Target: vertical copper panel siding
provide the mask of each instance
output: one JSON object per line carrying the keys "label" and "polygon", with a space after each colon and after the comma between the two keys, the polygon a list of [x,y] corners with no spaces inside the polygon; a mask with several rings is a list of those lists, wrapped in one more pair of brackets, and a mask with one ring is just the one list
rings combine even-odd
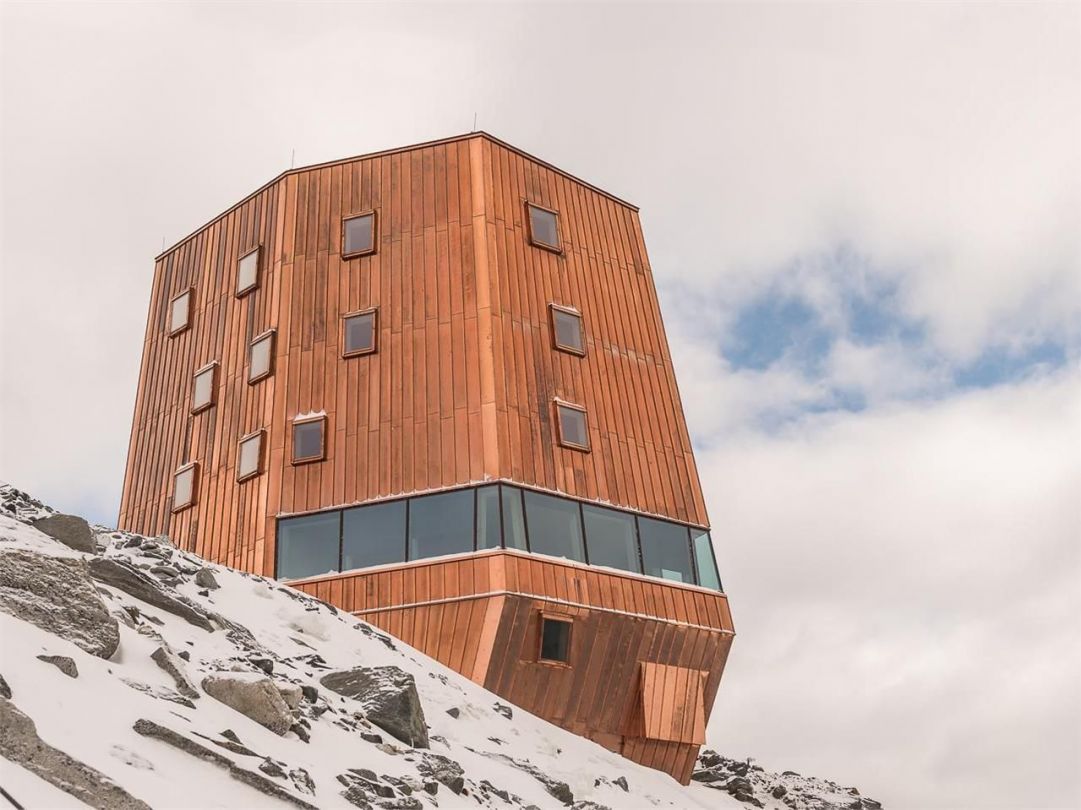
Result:
{"label": "vertical copper panel siding", "polygon": [[[157,260],[119,522],[120,527],[150,533],[164,532],[209,558],[265,574],[273,574],[275,516],[500,476],[697,523],[707,522],[636,211],[483,135],[286,174]],[[287,453],[291,418],[314,409],[328,412],[327,460],[294,468]],[[587,406],[593,452],[585,454],[555,446],[550,402],[555,395]],[[365,357],[341,358],[339,318],[344,312],[379,306],[379,352]],[[547,313],[549,301],[576,306],[584,313],[588,351],[585,359],[552,350]],[[378,211],[377,253],[345,261],[340,258],[341,216],[368,210]],[[527,198],[560,211],[562,256],[528,245],[524,203]],[[261,427],[267,431],[266,472],[241,484],[234,482],[238,438]],[[273,375],[253,386],[246,379],[248,341],[269,327],[277,330]],[[216,406],[194,416],[190,415],[191,373],[211,359],[221,362]],[[200,461],[199,499],[194,508],[171,514],[172,472],[188,459]],[[259,288],[241,299],[234,296],[237,259],[256,244],[264,246]],[[191,329],[172,339],[165,335],[169,298],[188,286],[195,290]]]}

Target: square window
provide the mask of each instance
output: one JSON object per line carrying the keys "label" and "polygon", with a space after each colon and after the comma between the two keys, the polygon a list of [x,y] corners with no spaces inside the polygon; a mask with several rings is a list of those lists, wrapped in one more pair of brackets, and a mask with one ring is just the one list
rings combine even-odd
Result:
{"label": "square window", "polygon": [[588,556],[590,564],[610,567],[640,573],[641,569],[638,550],[634,516],[629,513],[583,503],[583,518]]}
{"label": "square window", "polygon": [[531,203],[527,203],[530,242],[536,246],[556,252],[561,252],[561,247],[558,228],[558,213]]}
{"label": "square window", "polygon": [[294,464],[317,461],[321,461],[325,454],[325,432],[326,416],[320,416],[296,421],[293,425],[293,455],[292,460]]}
{"label": "square window", "polygon": [[448,492],[409,499],[408,530],[408,559],[411,560],[473,551],[475,523],[474,516],[474,494],[471,489]]}
{"label": "square window", "polygon": [[403,499],[348,509],[343,512],[342,535],[342,570],[350,570],[384,564],[404,562],[406,558],[406,542],[407,500]]}
{"label": "square window", "polygon": [[262,472],[263,448],[263,440],[264,432],[260,430],[241,439],[238,446],[237,475],[237,481],[243,481],[258,475]]}
{"label": "square window", "polygon": [[173,513],[194,505],[196,496],[196,483],[197,465],[193,462],[178,469],[174,474]]}
{"label": "square window", "polygon": [[343,236],[342,253],[343,259],[373,253],[375,249],[375,212],[369,212],[359,215],[343,219],[342,232]]}
{"label": "square window", "polygon": [[578,406],[557,402],[556,407],[560,444],[566,447],[585,451],[589,451],[589,440],[585,409]]}
{"label": "square window", "polygon": [[248,383],[254,383],[267,377],[272,373],[273,349],[275,333],[272,329],[255,338],[250,345]]}
{"label": "square window", "polygon": [[569,663],[570,649],[571,621],[557,619],[541,615],[541,636],[539,657],[541,661],[556,662],[565,664]]}
{"label": "square window", "polygon": [[687,583],[695,583],[689,541],[689,532],[686,526],[652,518],[638,517],[638,527],[644,571],[646,575]]}
{"label": "square window", "polygon": [[168,332],[169,336],[177,335],[191,326],[191,310],[193,291],[191,287],[171,299]]}
{"label": "square window", "polygon": [[261,248],[257,247],[241,257],[238,263],[236,296],[242,296],[258,287]]}
{"label": "square window", "polygon": [[193,380],[193,387],[191,413],[197,413],[212,406],[215,402],[217,362],[212,362],[195,373]]}
{"label": "square window", "polygon": [[529,551],[550,556],[585,562],[580,506],[576,501],[526,490],[524,494],[525,510],[525,526],[528,533]]}
{"label": "square window", "polygon": [[336,511],[279,520],[277,524],[276,565],[276,574],[279,579],[296,579],[339,571],[341,513]]}
{"label": "square window", "polygon": [[554,304],[549,304],[553,342],[554,348],[579,355],[585,355],[585,346],[582,325],[582,317],[577,311]]}
{"label": "square window", "polygon": [[365,311],[350,314],[343,317],[343,334],[342,338],[343,352],[343,357],[348,357],[371,353],[376,350],[377,310],[373,308]]}

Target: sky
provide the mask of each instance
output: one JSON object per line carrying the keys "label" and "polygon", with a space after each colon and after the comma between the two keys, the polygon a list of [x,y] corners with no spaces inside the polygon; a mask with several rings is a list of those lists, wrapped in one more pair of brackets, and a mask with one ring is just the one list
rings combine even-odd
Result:
{"label": "sky", "polygon": [[1081,3],[1057,3],[379,4],[23,3],[0,3],[0,477],[63,509],[111,524],[117,513],[154,255],[286,168],[465,132],[477,126],[639,205],[737,634],[709,731],[709,742],[727,754],[850,783],[894,808],[1081,807]]}

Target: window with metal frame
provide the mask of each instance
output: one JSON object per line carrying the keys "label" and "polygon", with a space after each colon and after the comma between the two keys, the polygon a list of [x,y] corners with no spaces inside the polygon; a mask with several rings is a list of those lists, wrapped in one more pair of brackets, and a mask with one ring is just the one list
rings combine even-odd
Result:
{"label": "window with metal frame", "polygon": [[237,481],[242,482],[263,473],[264,431],[260,430],[247,435],[240,440],[238,444],[237,471]]}
{"label": "window with metal frame", "polygon": [[582,356],[586,355],[582,316],[578,311],[571,308],[551,303],[549,309],[553,347],[558,350]]}
{"label": "window with metal frame", "polygon": [[556,400],[555,405],[557,419],[559,443],[565,447],[586,452],[590,450],[589,436],[586,411],[584,407]]}
{"label": "window with metal frame", "polygon": [[322,461],[325,457],[326,431],[327,416],[321,414],[294,419],[292,434],[292,464],[298,464]]}
{"label": "window with metal frame", "polygon": [[543,662],[569,664],[571,649],[572,620],[568,618],[562,618],[541,614],[540,645],[538,659]]}
{"label": "window with metal frame", "polygon": [[196,371],[193,378],[191,413],[198,413],[213,406],[216,400],[216,387],[218,363],[214,361]]}
{"label": "window with metal frame", "polygon": [[257,288],[259,284],[259,276],[261,252],[261,246],[257,247],[243,255],[237,262],[237,281],[236,296],[241,297]]}
{"label": "window with metal frame", "polygon": [[174,474],[172,511],[177,512],[195,505],[197,495],[198,473],[198,464],[193,461],[178,468]]}
{"label": "window with metal frame", "polygon": [[273,357],[275,337],[275,330],[269,330],[254,338],[249,347],[249,359],[248,382],[253,384],[270,376],[273,372]]}
{"label": "window with metal frame", "polygon": [[377,347],[377,307],[344,315],[342,319],[342,357],[350,357],[368,354],[375,352]]}
{"label": "window with metal frame", "polygon": [[374,253],[376,249],[376,214],[373,210],[359,214],[343,218],[342,223],[342,258],[352,258]]}
{"label": "window with metal frame", "polygon": [[175,296],[170,300],[168,330],[169,337],[176,336],[191,327],[191,314],[194,292],[193,288],[188,288]]}
{"label": "window with metal frame", "polygon": [[558,222],[558,212],[527,201],[526,205],[530,244],[557,253],[562,252]]}

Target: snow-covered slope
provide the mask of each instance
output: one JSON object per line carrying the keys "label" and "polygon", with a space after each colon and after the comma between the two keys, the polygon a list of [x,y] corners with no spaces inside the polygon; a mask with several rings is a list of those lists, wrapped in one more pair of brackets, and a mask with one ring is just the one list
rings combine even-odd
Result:
{"label": "snow-covered slope", "polygon": [[[0,773],[0,807],[84,807],[76,796],[102,807],[383,807],[387,808],[480,807],[736,808],[759,803],[774,808],[848,806],[830,803],[798,805],[753,787],[741,792],[726,787],[733,777],[715,763],[699,776],[710,781],[683,787],[665,774],[639,766],[521,710],[504,706],[495,695],[354,617],[275,582],[208,563],[157,539],[92,527],[93,553],[73,550],[32,525],[53,511],[8,486],[0,489]],[[430,747],[413,747],[394,737],[404,735],[387,708],[403,722],[414,721],[418,696]],[[352,698],[333,690],[331,673],[354,671],[372,679]],[[227,695],[213,689],[213,681],[227,682]],[[87,603],[100,597],[105,613]],[[54,611],[41,621],[42,605]]]}

